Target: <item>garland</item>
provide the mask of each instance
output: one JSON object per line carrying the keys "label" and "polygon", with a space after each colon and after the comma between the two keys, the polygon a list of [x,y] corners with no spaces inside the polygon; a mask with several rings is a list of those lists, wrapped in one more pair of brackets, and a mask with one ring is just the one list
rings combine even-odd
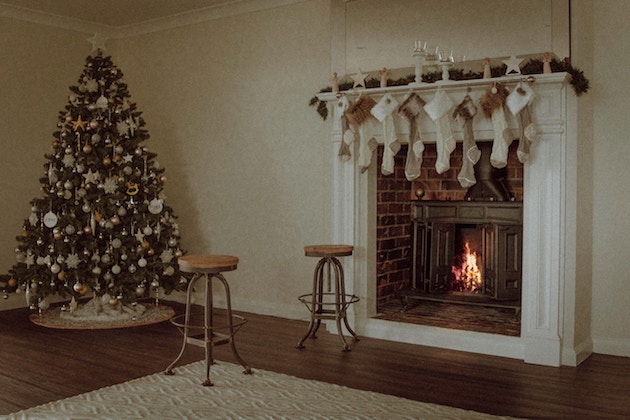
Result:
{"label": "garland", "polygon": [[[561,61],[553,58],[550,62],[552,72],[568,72],[571,76],[570,84],[578,97],[587,92],[590,87],[589,82],[582,71],[572,66],[568,60]],[[450,69],[449,74],[450,80],[459,81],[477,79],[483,78],[483,72],[465,72],[461,69]],[[520,67],[522,75],[535,74],[542,74],[543,60],[536,59],[532,59]],[[326,120],[328,116],[328,110],[327,103],[318,99],[316,95],[309,100],[309,106],[314,106],[322,119]],[[409,75],[395,80],[387,79],[387,86],[404,86],[415,81],[415,75]],[[422,81],[426,83],[433,83],[441,79],[441,71],[436,71],[427,73],[422,75]],[[507,69],[507,65],[503,65],[491,67],[492,78],[504,75]],[[365,89],[380,87],[380,79],[372,77],[365,80]],[[339,91],[349,90],[353,88],[353,82],[341,82],[339,85]],[[320,90],[319,93],[332,92],[332,87],[329,86]]]}

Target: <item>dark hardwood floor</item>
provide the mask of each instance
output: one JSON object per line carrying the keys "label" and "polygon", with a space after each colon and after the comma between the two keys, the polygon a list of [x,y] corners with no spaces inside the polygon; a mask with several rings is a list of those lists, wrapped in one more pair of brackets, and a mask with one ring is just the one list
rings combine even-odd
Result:
{"label": "dark hardwood floor", "polygon": [[[263,369],[423,401],[494,414],[530,418],[630,418],[630,358],[594,355],[577,368],[567,367],[554,368],[526,364],[521,361],[366,338],[352,344],[352,352],[342,352],[338,337],[322,331],[318,339],[306,341],[306,348],[297,351],[295,345],[306,329],[306,322],[244,313],[249,322],[239,331],[236,341],[240,353],[253,369]],[[0,415],[118,383],[164,370],[179,352],[182,334],[169,322],[133,328],[105,330],[58,330],[41,327],[30,322],[28,309],[0,311],[0,356],[2,361],[0,375]],[[203,349],[189,346],[180,364],[203,359]],[[236,362],[227,345],[216,348],[215,356],[219,360]],[[172,304],[178,314],[182,312],[182,305]]]}

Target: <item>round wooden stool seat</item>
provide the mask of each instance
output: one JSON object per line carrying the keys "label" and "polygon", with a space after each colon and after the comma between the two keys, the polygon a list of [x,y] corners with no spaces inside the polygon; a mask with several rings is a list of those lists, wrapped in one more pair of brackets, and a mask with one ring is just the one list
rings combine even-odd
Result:
{"label": "round wooden stool seat", "polygon": [[239,261],[238,257],[227,255],[187,255],[178,258],[178,264],[181,271],[193,273],[217,273],[225,271],[232,271],[236,269]]}
{"label": "round wooden stool seat", "polygon": [[312,257],[330,257],[347,256],[352,255],[353,249],[354,247],[351,245],[310,245],[310,246],[304,246],[305,256]]}

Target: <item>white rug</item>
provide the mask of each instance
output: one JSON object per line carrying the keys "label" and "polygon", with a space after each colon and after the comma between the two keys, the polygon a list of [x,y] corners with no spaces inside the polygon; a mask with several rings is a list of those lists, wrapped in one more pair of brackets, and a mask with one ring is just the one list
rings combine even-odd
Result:
{"label": "white rug", "polygon": [[252,375],[244,375],[242,366],[219,361],[211,369],[212,388],[200,385],[205,375],[205,363],[201,361],[173,369],[176,375],[170,376],[159,373],[54,402],[27,409],[3,418],[10,419],[117,419],[352,419],[496,419],[500,417],[433,404],[419,402],[372,392],[362,391],[327,383],[302,379],[282,374],[256,369]]}

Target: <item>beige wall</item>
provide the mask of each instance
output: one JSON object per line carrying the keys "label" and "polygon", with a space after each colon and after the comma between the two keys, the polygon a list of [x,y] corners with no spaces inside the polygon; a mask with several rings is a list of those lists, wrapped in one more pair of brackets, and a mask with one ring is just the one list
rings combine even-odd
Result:
{"label": "beige wall", "polygon": [[594,209],[593,260],[593,303],[592,328],[596,352],[615,352],[630,356],[630,329],[627,324],[630,319],[630,271],[628,267],[628,254],[630,234],[630,184],[627,180],[630,174],[628,159],[630,155],[630,122],[625,110],[630,95],[627,80],[630,63],[630,38],[623,35],[627,25],[626,17],[630,15],[630,2],[622,0],[608,0],[604,2],[594,1],[593,26],[594,37],[593,46],[593,74],[591,78],[594,107],[593,123],[594,137],[594,186],[593,191]]}
{"label": "beige wall", "polygon": [[[330,239],[331,178],[329,127],[307,106],[308,98],[330,82],[330,2],[313,0],[277,8],[109,42],[109,52],[124,74],[133,98],[144,115],[151,138],[147,145],[158,154],[158,160],[166,168],[168,200],[180,218],[183,245],[191,252],[233,253],[242,259],[237,271],[230,274],[235,309],[305,319],[305,310],[295,297],[308,291],[314,261],[303,256],[302,245]],[[586,70],[592,87],[580,106],[580,126],[592,131],[592,145],[581,147],[580,170],[594,172],[592,189],[588,181],[578,185],[586,189],[580,197],[595,203],[578,208],[578,218],[595,221],[577,237],[593,245],[580,247],[580,256],[586,259],[578,281],[587,284],[592,280],[592,315],[576,313],[579,323],[591,322],[595,352],[630,356],[630,331],[625,320],[630,319],[630,280],[626,255],[630,224],[625,221],[630,213],[629,169],[630,143],[626,139],[630,124],[623,111],[629,94],[623,82],[629,59],[629,38],[618,35],[625,27],[623,16],[630,14],[630,3],[623,0],[600,2],[575,0],[574,11],[580,15],[576,48],[574,65]],[[82,34],[2,18],[0,44],[1,60],[0,132],[2,201],[0,264],[4,273],[13,263],[14,238],[29,210],[29,201],[39,194],[39,179],[55,126],[57,113],[64,107],[69,85],[75,83],[90,48]],[[571,297],[582,303],[591,299],[591,292]]]}
{"label": "beige wall", "polygon": [[[50,153],[53,134],[56,129],[58,113],[65,108],[70,84],[75,84],[82,70],[84,61],[89,52],[85,34],[0,17],[0,216],[0,273],[6,274],[15,261],[16,236],[20,234],[24,220],[30,215],[30,202],[33,198],[41,196],[39,178],[44,175],[45,154]],[[23,296],[14,296],[0,303],[0,308],[25,304]]]}
{"label": "beige wall", "polygon": [[329,8],[326,1],[310,1],[282,7],[122,40],[114,44],[115,60],[124,72],[134,99],[144,114],[151,137],[150,145],[167,171],[167,197],[179,216],[184,248],[193,253],[226,253],[239,256],[241,261],[237,272],[229,274],[233,291],[233,305],[240,310],[305,318],[306,310],[297,300],[298,295],[308,292],[315,261],[304,257],[303,245],[329,240],[330,190],[327,127],[308,105],[308,99],[325,83],[329,68]]}

